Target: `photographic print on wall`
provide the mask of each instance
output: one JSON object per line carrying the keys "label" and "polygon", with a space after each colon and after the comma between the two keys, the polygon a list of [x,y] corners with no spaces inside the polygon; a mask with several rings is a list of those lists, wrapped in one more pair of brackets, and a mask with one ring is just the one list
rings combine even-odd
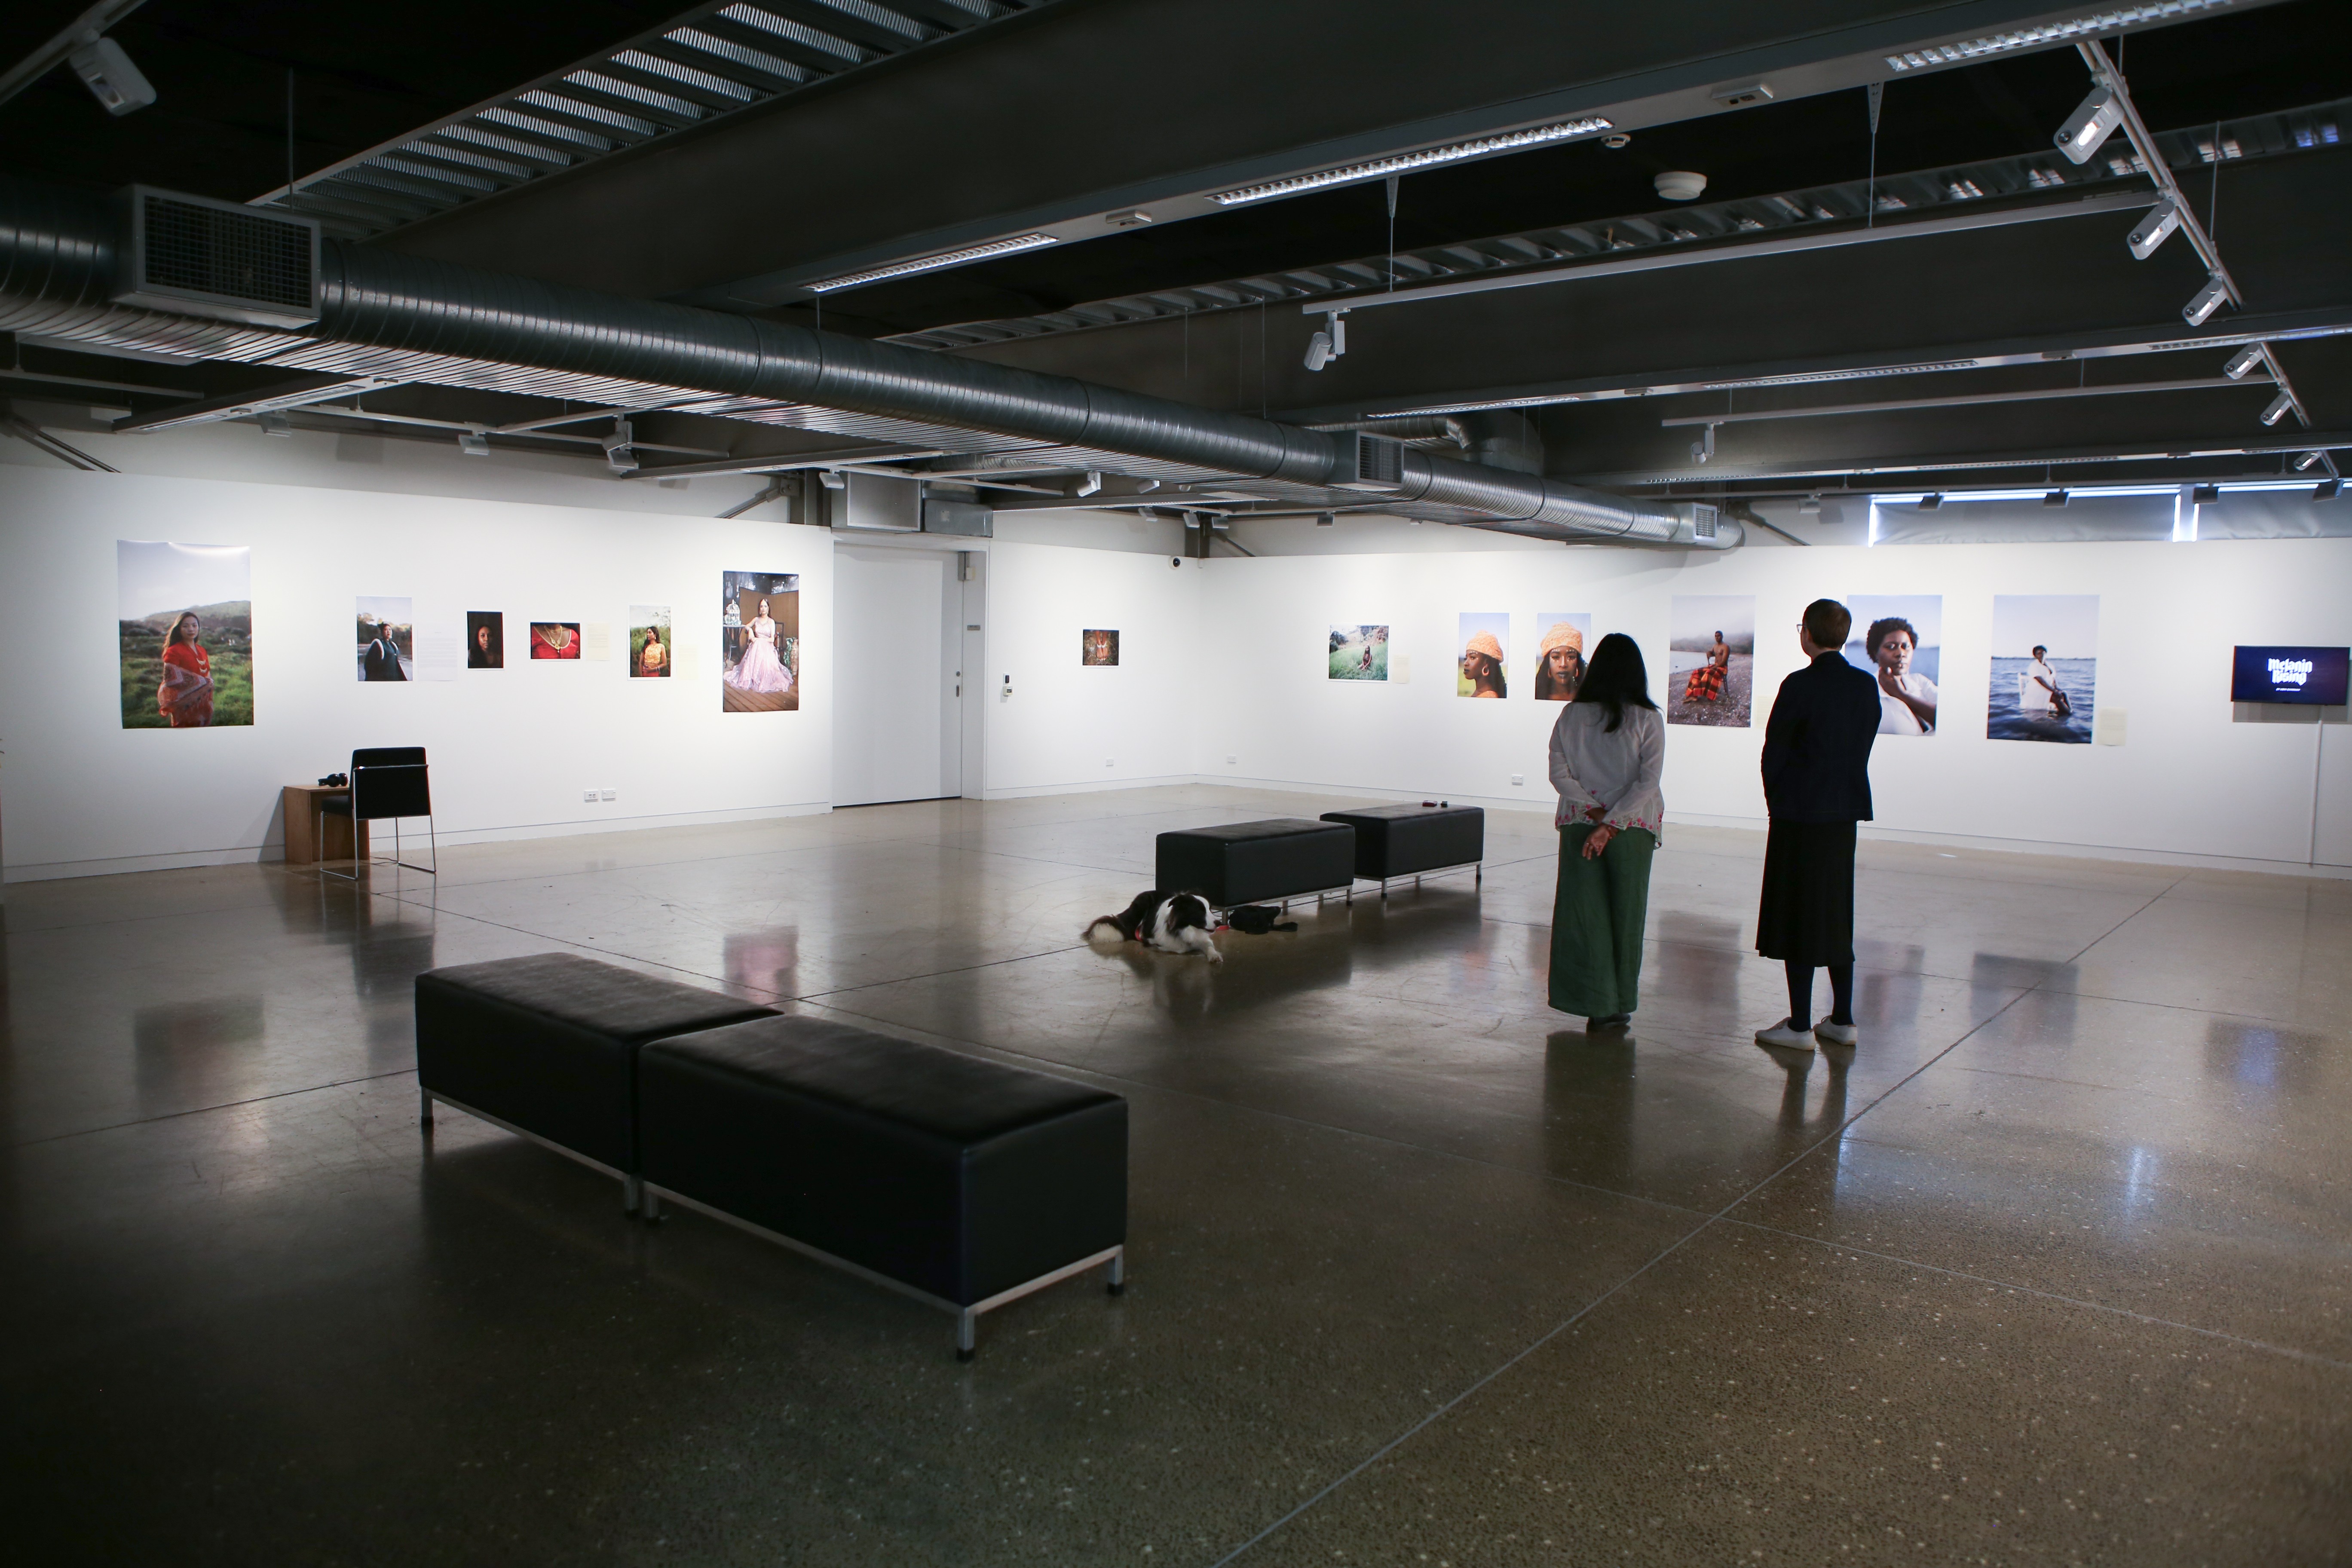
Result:
{"label": "photographic print on wall", "polygon": [[1503,613],[1466,612],[1459,614],[1456,696],[1467,698],[1503,699],[1507,697],[1507,667],[1509,640],[1509,615]]}
{"label": "photographic print on wall", "polygon": [[250,727],[254,722],[249,548],[118,540],[118,627],[122,728]]}
{"label": "photographic print on wall", "polygon": [[1749,728],[1755,634],[1755,599],[1749,595],[1675,595],[1671,599],[1667,717],[1669,724]]}
{"label": "photographic print on wall", "polygon": [[1087,667],[1117,667],[1119,662],[1119,632],[1115,629],[1083,629],[1082,634],[1082,666]]}
{"label": "photographic print on wall", "polygon": [[579,660],[582,656],[581,623],[558,621],[534,621],[530,623],[530,656],[532,660]]}
{"label": "photographic print on wall", "polygon": [[415,679],[413,601],[406,597],[359,596],[356,600],[356,679],[362,682],[398,682]]}
{"label": "photographic print on wall", "polygon": [[1336,680],[1387,681],[1389,671],[1389,627],[1384,625],[1332,626],[1329,632],[1328,679]]}
{"label": "photographic print on wall", "polygon": [[2097,595],[2027,595],[1994,596],[1987,731],[1989,739],[2082,744],[2092,742],[2095,706],[2099,600]]}
{"label": "photographic print on wall", "polygon": [[670,611],[667,605],[631,605],[629,612],[629,659],[627,674],[632,679],[666,679],[670,677],[674,661]]}
{"label": "photographic print on wall", "polygon": [[729,712],[796,711],[803,671],[797,574],[724,573],[721,629],[722,710]]}
{"label": "photographic print on wall", "polygon": [[498,669],[503,668],[503,614],[496,611],[466,612],[466,636],[467,667],[470,669]]}
{"label": "photographic print on wall", "polygon": [[1535,622],[1538,638],[1538,658],[1533,682],[1533,695],[1536,700],[1568,701],[1573,700],[1583,678],[1587,649],[1591,629],[1591,615],[1580,612],[1538,612]]}
{"label": "photographic print on wall", "polygon": [[1843,653],[1848,661],[1877,680],[1882,710],[1878,734],[1919,736],[1935,733],[1939,700],[1941,596],[1934,595],[1856,595],[1843,599],[1853,616],[1853,626]]}

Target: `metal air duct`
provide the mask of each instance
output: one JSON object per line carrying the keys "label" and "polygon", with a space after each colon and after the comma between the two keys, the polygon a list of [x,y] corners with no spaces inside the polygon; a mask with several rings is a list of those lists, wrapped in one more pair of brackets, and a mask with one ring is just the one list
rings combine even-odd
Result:
{"label": "metal air duct", "polygon": [[[982,362],[683,306],[595,293],[330,239],[320,245],[316,321],[298,332],[201,319],[202,306],[164,312],[118,302],[130,291],[117,274],[129,249],[117,207],[107,197],[0,178],[0,330],[318,371],[383,374],[440,384],[526,386],[511,369],[625,386],[668,388],[1018,438],[1169,468],[1286,487],[1326,489],[1354,468],[1353,438]],[[1722,549],[1739,542],[1735,528],[1696,536],[1691,506],[1638,501],[1407,448],[1387,495],[1402,507],[1455,508],[1477,524],[1540,536]]]}

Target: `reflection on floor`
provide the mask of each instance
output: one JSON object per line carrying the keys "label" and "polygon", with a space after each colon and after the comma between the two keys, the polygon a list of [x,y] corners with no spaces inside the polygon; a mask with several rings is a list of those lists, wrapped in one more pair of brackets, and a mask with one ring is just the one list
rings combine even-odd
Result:
{"label": "reflection on floor", "polygon": [[[1490,871],[1307,910],[1296,935],[1224,939],[1226,963],[1083,947],[1076,933],[1148,882],[1155,831],[1344,804],[1203,787],[887,807],[768,823],[450,849],[439,881],[404,872],[355,889],[273,866],[12,886],[8,890],[0,1121],[7,1129],[0,1486],[13,1561],[37,1563],[2323,1563],[2352,1552],[2352,884],[1868,844],[1864,852],[1858,1051],[1772,1055],[1748,1039],[1780,1007],[1780,974],[1748,951],[1760,839],[1674,826],[1656,862],[1644,1001],[1632,1037],[1591,1038],[1542,1004],[1552,844],[1542,816],[1490,817]],[[611,1183],[454,1112],[428,1149],[416,1131],[408,982],[426,966],[566,947],[1107,1084],[1134,1107],[1130,1290],[1062,1286],[991,1317],[974,1365],[956,1364],[942,1318],[687,1213],[655,1232],[621,1220]]]}

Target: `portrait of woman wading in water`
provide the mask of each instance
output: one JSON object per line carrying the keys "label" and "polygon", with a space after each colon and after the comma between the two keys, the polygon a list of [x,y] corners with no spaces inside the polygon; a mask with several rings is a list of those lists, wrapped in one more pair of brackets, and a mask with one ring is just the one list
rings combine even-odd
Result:
{"label": "portrait of woman wading in water", "polygon": [[1587,664],[1580,685],[1554,724],[1549,773],[1559,798],[1555,820],[1561,840],[1550,945],[1549,1000],[1552,1008],[1587,1018],[1589,1032],[1625,1028],[1636,1008],[1650,868],[1662,827],[1661,778],[1664,744],[1664,719],[1647,690],[1646,668],[1637,644],[1614,632],[1602,638]]}

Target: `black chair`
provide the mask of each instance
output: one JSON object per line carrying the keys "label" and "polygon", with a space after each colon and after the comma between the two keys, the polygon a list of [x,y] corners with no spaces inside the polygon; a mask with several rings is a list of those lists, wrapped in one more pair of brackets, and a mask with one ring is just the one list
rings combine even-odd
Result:
{"label": "black chair", "polygon": [[[317,797],[321,830],[325,815],[342,815],[353,819],[354,849],[361,823],[392,819],[395,833],[395,850],[388,863],[437,875],[437,838],[434,834],[425,749],[420,747],[394,747],[355,750],[350,767],[351,787],[349,795]],[[402,859],[400,820],[420,816],[427,821],[433,865],[417,867]],[[321,875],[357,881],[361,869],[355,858],[353,871],[347,876],[321,868]]]}

